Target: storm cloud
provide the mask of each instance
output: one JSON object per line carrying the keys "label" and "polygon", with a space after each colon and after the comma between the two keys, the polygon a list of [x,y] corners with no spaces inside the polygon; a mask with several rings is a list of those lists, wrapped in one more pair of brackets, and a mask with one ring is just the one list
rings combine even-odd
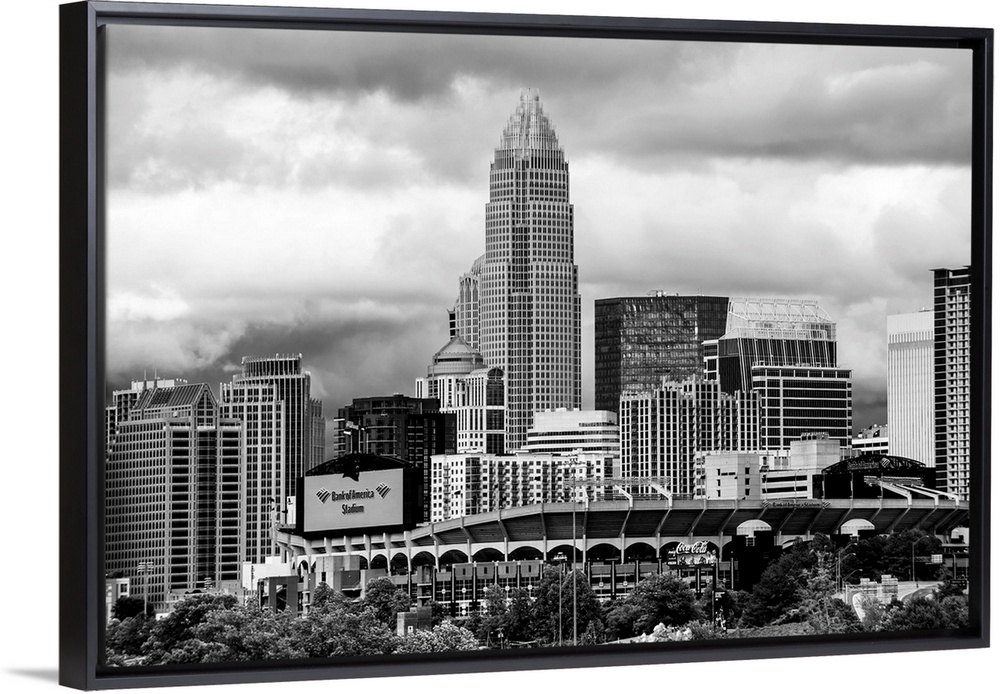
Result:
{"label": "storm cloud", "polygon": [[150,371],[212,383],[227,379],[244,355],[301,351],[328,414],[356,396],[411,391],[435,350],[447,341],[446,311],[454,302],[458,278],[484,250],[484,216],[492,151],[523,87],[538,88],[568,158],[584,314],[584,405],[593,404],[593,300],[660,289],[667,292],[816,298],[839,324],[841,362],[855,371],[856,426],[885,420],[885,316],[931,305],[931,268],[969,263],[971,89],[970,58],[962,51],[880,48],[321,31],[115,26],[108,28],[107,101],[108,375],[113,388]]}

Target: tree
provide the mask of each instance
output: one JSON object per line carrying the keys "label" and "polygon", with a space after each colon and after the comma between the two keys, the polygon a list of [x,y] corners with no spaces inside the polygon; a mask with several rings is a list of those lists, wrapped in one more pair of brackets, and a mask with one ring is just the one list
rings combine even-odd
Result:
{"label": "tree", "polygon": [[948,597],[963,596],[965,593],[964,588],[958,583],[953,580],[952,573],[946,569],[943,569],[938,577],[941,582],[938,587],[934,592],[935,599],[942,600]]}
{"label": "tree", "polygon": [[941,601],[922,596],[905,600],[889,610],[881,628],[886,631],[904,630],[949,629],[968,627],[968,604],[964,597],[948,597]]}
{"label": "tree", "polygon": [[887,607],[880,602],[877,598],[870,596],[864,596],[859,598],[859,604],[864,616],[860,619],[862,631],[873,632],[882,630],[888,611]]}
{"label": "tree", "polygon": [[431,609],[431,619],[432,627],[440,624],[444,621],[446,614],[446,609],[445,605],[437,601],[432,601],[428,604]]}
{"label": "tree", "polygon": [[636,623],[642,617],[642,609],[636,602],[624,598],[611,601],[606,604],[604,619],[607,629],[614,638],[620,639],[632,637],[638,633]]}
{"label": "tree", "polygon": [[319,658],[358,655],[378,655],[392,653],[398,645],[399,639],[391,628],[369,607],[359,611],[351,609],[349,605],[339,605],[309,614],[297,620],[292,631],[292,638],[302,647],[307,657]]}
{"label": "tree", "polygon": [[221,610],[210,613],[203,622],[192,630],[193,641],[201,643],[201,649],[195,649],[190,641],[183,643],[166,655],[164,662],[196,662],[179,660],[182,655],[201,656],[198,662],[243,661],[300,658],[307,655],[295,633],[295,629],[301,619],[289,610],[276,611],[255,606],[237,606],[230,610]]}
{"label": "tree", "polygon": [[319,583],[313,592],[310,605],[310,610],[318,610],[329,609],[336,607],[350,610],[352,601],[341,593],[332,589],[327,583]]}
{"label": "tree", "polygon": [[815,564],[810,568],[803,570],[803,575],[798,594],[799,605],[789,614],[808,623],[814,633],[823,634],[851,632],[860,630],[861,624],[853,610],[842,601],[834,597],[836,588],[831,569],[832,557],[827,551],[811,550],[816,558]]}
{"label": "tree", "polygon": [[511,592],[510,603],[508,607],[506,620],[504,626],[504,634],[506,642],[528,642],[535,638],[532,609],[533,610],[532,602],[529,593],[523,589],[516,589]]}
{"label": "tree", "polygon": [[717,612],[723,620],[722,625],[727,628],[732,625],[737,624],[741,618],[750,598],[750,592],[741,590],[737,591],[730,590],[726,590],[718,601],[716,606]]}
{"label": "tree", "polygon": [[816,558],[808,542],[797,542],[775,559],[770,562],[753,588],[738,625],[753,627],[764,626],[785,618],[798,606],[805,570],[812,568],[815,564]]}
{"label": "tree", "polygon": [[483,592],[483,608],[476,635],[483,645],[489,647],[500,647],[500,635],[507,623],[508,617],[508,610],[506,592],[503,587],[495,584],[487,587]]}
{"label": "tree", "polygon": [[559,593],[562,578],[559,569],[549,565],[543,567],[539,582],[534,592],[534,600],[532,607],[533,636],[547,643],[558,643],[560,598]]}
{"label": "tree", "polygon": [[373,611],[377,619],[385,624],[391,629],[395,629],[397,620],[396,613],[409,611],[412,603],[409,594],[404,590],[398,588],[389,577],[385,576],[367,581],[364,597],[362,603],[363,607]]}
{"label": "tree", "polygon": [[147,618],[154,614],[152,606],[147,604],[142,598],[134,596],[124,596],[115,601],[112,607],[112,619],[124,620],[131,617],[142,615],[145,609]]}
{"label": "tree", "polygon": [[878,581],[882,575],[890,575],[903,580],[908,580],[914,572],[917,580],[934,580],[937,569],[934,565],[915,560],[916,557],[940,553],[942,544],[935,536],[917,529],[911,529],[898,533],[876,536],[855,541],[843,556],[842,565],[842,573],[855,579],[866,578]]}
{"label": "tree", "polygon": [[237,597],[230,595],[199,594],[190,596],[177,603],[172,611],[164,618],[154,622],[148,642],[144,646],[144,655],[148,655],[154,662],[161,662],[163,657],[183,642],[194,638],[193,630],[205,621],[211,613],[218,611],[226,611],[234,609],[238,603]]}
{"label": "tree", "polygon": [[590,623],[595,620],[600,624],[602,613],[600,604],[584,574],[578,570],[564,574],[554,567],[546,566],[543,572],[535,593],[535,600],[532,606],[533,635],[540,640],[550,643],[560,643],[560,613],[562,626],[561,639],[564,645],[568,638],[571,644],[574,630],[573,586],[576,582],[576,630],[578,636],[586,631]]}
{"label": "tree", "polygon": [[105,632],[105,640],[106,658],[109,665],[123,665],[127,659],[144,657],[143,647],[150,636],[154,621],[145,617],[140,614],[120,621],[114,619]]}
{"label": "tree", "polygon": [[480,645],[474,633],[450,622],[444,622],[430,630],[418,630],[400,639],[395,652],[405,653],[446,652],[480,650]]}
{"label": "tree", "polygon": [[679,626],[700,618],[702,614],[697,602],[695,593],[688,585],[676,577],[663,574],[648,577],[639,582],[633,592],[613,607],[607,616],[609,628],[620,638],[651,632],[661,622],[664,626]]}

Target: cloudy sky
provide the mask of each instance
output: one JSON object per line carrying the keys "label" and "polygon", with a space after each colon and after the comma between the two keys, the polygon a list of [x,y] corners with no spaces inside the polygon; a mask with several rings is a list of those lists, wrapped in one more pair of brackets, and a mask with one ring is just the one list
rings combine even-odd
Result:
{"label": "cloudy sky", "polygon": [[455,300],[458,278],[483,251],[489,160],[523,87],[538,88],[568,158],[583,306],[584,407],[593,405],[593,302],[597,298],[665,292],[817,299],[838,323],[841,364],[855,371],[855,429],[885,420],[885,316],[931,306],[931,268],[969,263],[971,58],[966,52],[923,49],[797,46],[192,28],[111,26],[108,34],[107,339],[109,388],[120,388],[146,373],[218,384],[229,379],[243,355],[301,352],[328,417],[354,397],[401,392],[409,395],[436,350],[447,341],[447,311]]}

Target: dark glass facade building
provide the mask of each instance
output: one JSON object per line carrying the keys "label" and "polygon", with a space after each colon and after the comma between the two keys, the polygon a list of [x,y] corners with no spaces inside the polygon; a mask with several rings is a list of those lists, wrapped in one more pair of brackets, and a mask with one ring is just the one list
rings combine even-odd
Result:
{"label": "dark glass facade building", "polygon": [[398,458],[420,467],[423,473],[424,507],[424,520],[430,518],[430,494],[431,456],[457,453],[457,422],[455,413],[441,413],[438,398],[416,398],[397,394],[389,396],[370,397],[354,399],[351,405],[338,409],[337,436],[343,443],[336,448],[348,454],[357,453]]}
{"label": "dark glass facade building", "polygon": [[703,372],[705,352],[704,341],[718,339],[725,333],[729,298],[714,296],[682,296],[653,292],[646,296],[600,299],[595,302],[595,409],[619,412],[619,399],[623,392],[648,392],[660,387],[664,376],[678,382]]}

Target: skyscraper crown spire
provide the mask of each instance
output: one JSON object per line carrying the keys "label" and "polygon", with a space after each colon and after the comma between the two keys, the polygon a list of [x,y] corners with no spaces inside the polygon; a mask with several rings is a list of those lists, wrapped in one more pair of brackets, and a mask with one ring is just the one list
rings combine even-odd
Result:
{"label": "skyscraper crown spire", "polygon": [[543,110],[538,91],[532,87],[521,91],[519,103],[504,129],[498,150],[561,150],[552,122]]}

